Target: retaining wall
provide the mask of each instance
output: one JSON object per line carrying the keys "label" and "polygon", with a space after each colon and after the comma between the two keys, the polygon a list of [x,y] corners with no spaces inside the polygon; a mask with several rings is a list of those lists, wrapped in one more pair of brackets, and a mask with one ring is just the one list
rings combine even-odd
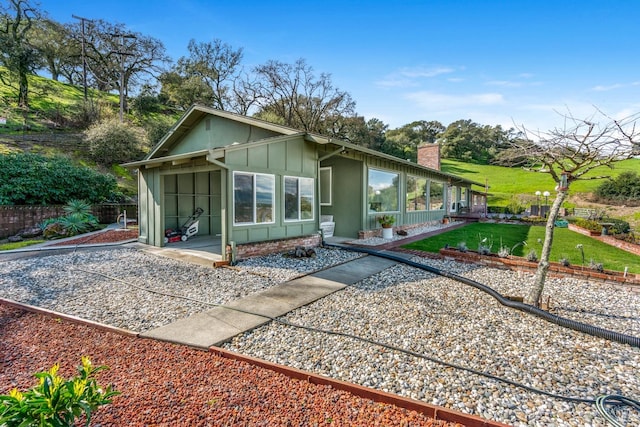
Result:
{"label": "retaining wall", "polygon": [[[8,237],[16,234],[21,230],[36,226],[46,219],[59,217],[65,214],[62,205],[42,206],[22,206],[2,205],[0,208],[0,239],[4,239]],[[137,204],[100,204],[92,206],[92,214],[97,217],[99,222],[104,224],[108,224],[116,222],[117,217],[123,210],[127,210],[127,218],[137,219]]]}

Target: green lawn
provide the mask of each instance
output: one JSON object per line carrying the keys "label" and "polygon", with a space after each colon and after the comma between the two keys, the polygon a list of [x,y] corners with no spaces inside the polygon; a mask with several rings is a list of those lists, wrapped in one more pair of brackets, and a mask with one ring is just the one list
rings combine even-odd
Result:
{"label": "green lawn", "polygon": [[[469,250],[477,250],[479,242],[486,238],[485,245],[491,245],[491,252],[496,254],[502,245],[513,249],[513,256],[525,256],[533,249],[539,257],[541,252],[545,231],[545,227],[524,225],[485,223],[472,223],[463,227],[403,246],[404,248],[436,253],[446,245],[450,247],[455,247],[461,242],[465,242]],[[556,228],[554,232],[554,239],[550,261],[556,262],[561,258],[568,258],[572,265],[582,265],[582,255],[577,245],[583,245],[585,264],[587,267],[591,258],[595,262],[602,263],[605,269],[623,271],[626,266],[629,272],[640,273],[640,257],[603,243],[599,241],[564,228]],[[526,245],[520,243],[526,241]]]}
{"label": "green lawn", "polygon": [[[471,164],[448,159],[442,159],[442,170],[484,184],[486,179],[489,186],[489,205],[506,206],[513,195],[524,198],[532,203],[536,198],[535,191],[549,191],[555,196],[554,188],[556,184],[548,173],[544,173],[528,171],[521,168],[508,168],[497,166]],[[584,176],[610,176],[615,177],[625,171],[640,171],[640,159],[632,159],[616,163],[613,170],[603,166],[595,169]],[[573,182],[569,190],[570,194],[577,193],[593,192],[604,180],[582,180]]]}

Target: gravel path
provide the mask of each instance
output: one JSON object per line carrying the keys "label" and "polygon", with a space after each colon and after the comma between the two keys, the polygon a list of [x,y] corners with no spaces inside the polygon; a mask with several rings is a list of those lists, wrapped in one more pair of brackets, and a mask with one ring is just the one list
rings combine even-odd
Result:
{"label": "gravel path", "polygon": [[[399,265],[285,316],[286,321],[353,334],[555,393],[568,396],[591,398],[599,394],[617,393],[640,400],[640,350],[561,328],[537,318],[500,306],[488,295],[445,278],[433,276],[421,270]],[[0,263],[0,296],[137,331],[150,329],[209,307],[149,293],[87,271],[119,278],[133,284],[221,304],[296,276],[356,256],[341,250],[320,249],[317,259],[297,260],[276,255],[239,263],[238,268],[213,270],[123,249],[62,255]],[[342,336],[329,335],[272,323],[236,338],[227,345],[229,349],[276,362],[515,425],[542,426],[606,426],[593,405],[550,398],[477,375]],[[557,314],[636,336],[640,335],[640,293],[574,279],[550,279],[545,289]],[[489,285],[505,295],[522,295],[530,276],[449,261],[419,259],[438,267],[449,269]],[[632,412],[628,425],[640,425],[640,415]]]}

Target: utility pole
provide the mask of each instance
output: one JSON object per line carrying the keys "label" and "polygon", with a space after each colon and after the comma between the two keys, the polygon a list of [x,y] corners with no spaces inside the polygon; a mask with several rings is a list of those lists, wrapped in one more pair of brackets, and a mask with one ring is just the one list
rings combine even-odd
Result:
{"label": "utility pole", "polygon": [[82,41],[81,45],[82,49],[83,76],[84,100],[86,104],[88,95],[87,94],[87,74],[86,67],[85,44],[85,22],[93,22],[93,20],[77,16],[72,14],[72,17],[81,21],[82,35]]}
{"label": "utility pole", "polygon": [[124,107],[125,96],[124,67],[125,63],[124,58],[129,55],[130,56],[134,54],[125,52],[125,39],[134,39],[137,37],[133,34],[111,33],[110,35],[114,37],[120,37],[120,49],[116,53],[120,55],[120,73],[119,86],[120,100],[119,119],[121,123],[123,123]]}

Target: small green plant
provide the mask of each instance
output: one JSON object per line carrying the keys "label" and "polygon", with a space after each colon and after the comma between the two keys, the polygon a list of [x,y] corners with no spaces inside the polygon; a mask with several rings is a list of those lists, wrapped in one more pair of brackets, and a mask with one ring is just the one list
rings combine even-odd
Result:
{"label": "small green plant", "polygon": [[39,381],[38,385],[24,393],[14,388],[8,395],[0,395],[0,426],[6,427],[33,426],[74,426],[77,418],[84,414],[86,418],[86,427],[90,422],[92,413],[100,406],[112,403],[111,397],[121,394],[108,386],[103,390],[98,384],[94,375],[108,367],[104,366],[93,367],[89,358],[83,355],[82,365],[78,367],[79,374],[74,378],[66,380],[58,375],[59,365],[55,364],[49,371],[45,371],[34,374]]}
{"label": "small green plant", "polygon": [[582,260],[582,266],[586,265],[585,264],[585,261],[584,248],[582,244],[578,244],[577,246],[576,244],[576,249],[578,249],[580,251]]}
{"label": "small green plant", "polygon": [[527,255],[526,256],[527,261],[533,262],[537,262],[538,261],[538,257],[536,252],[535,249],[531,249]]}
{"label": "small green plant", "polygon": [[500,258],[507,258],[510,254],[511,253],[508,247],[506,246],[501,246],[497,253]]}
{"label": "small green plant", "polygon": [[482,255],[487,255],[491,254],[491,252],[493,244],[493,240],[486,237],[482,238],[482,237],[479,233],[478,238],[479,241],[478,246],[478,253]]}
{"label": "small green plant", "polygon": [[73,199],[67,202],[67,203],[63,208],[64,212],[68,215],[75,214],[79,214],[85,217],[91,215],[91,204],[84,200]]}
{"label": "small green plant", "polygon": [[590,259],[589,266],[589,268],[595,271],[600,272],[604,272],[604,268],[603,263],[601,263],[597,262],[592,259]]}
{"label": "small green plant", "polygon": [[395,222],[395,218],[391,215],[381,215],[383,216],[378,216],[376,219],[379,224],[384,228],[388,228],[392,226]]}
{"label": "small green plant", "polygon": [[466,242],[459,242],[456,247],[457,250],[464,253],[468,251],[468,246],[467,248]]}

